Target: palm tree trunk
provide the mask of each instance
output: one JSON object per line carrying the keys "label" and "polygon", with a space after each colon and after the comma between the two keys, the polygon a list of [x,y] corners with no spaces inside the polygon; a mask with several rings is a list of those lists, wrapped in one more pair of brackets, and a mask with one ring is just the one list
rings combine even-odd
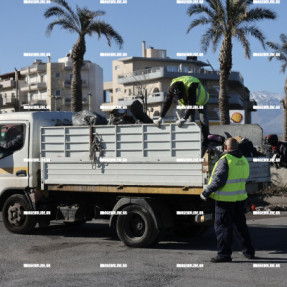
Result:
{"label": "palm tree trunk", "polygon": [[219,103],[220,119],[220,123],[221,125],[226,124],[230,124],[229,107],[229,102],[227,90],[228,84],[228,80],[229,76],[232,66],[232,43],[231,36],[226,36],[223,41],[220,51],[219,59],[220,65],[220,79],[219,84],[220,88],[219,95]]}
{"label": "palm tree trunk", "polygon": [[84,56],[86,49],[85,39],[84,36],[80,36],[79,38],[73,47],[72,51],[71,56],[73,63],[73,72],[71,86],[72,95],[71,104],[71,111],[73,112],[77,112],[82,110],[82,88],[81,69],[83,64]]}
{"label": "palm tree trunk", "polygon": [[287,79],[286,77],[284,89],[285,91],[285,99],[282,100],[283,108],[284,112],[284,116],[283,131],[283,141],[287,141]]}

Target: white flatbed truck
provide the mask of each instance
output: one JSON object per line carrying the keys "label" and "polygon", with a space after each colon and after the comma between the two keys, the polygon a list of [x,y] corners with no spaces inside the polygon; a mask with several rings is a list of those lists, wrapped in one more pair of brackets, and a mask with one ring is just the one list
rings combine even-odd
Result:
{"label": "white flatbed truck", "polygon": [[[29,233],[39,222],[39,226],[48,225],[51,220],[61,220],[66,223],[81,224],[94,218],[109,217],[110,225],[116,227],[118,236],[129,247],[145,247],[157,242],[164,230],[171,228],[179,230],[187,228],[195,232],[203,225],[212,222],[214,209],[214,201],[202,202],[199,196],[208,181],[214,162],[208,152],[201,160],[201,128],[193,122],[178,127],[174,124],[164,124],[159,128],[151,124],[88,126],[71,126],[72,112],[20,112],[0,115],[1,144],[8,140],[5,131],[12,126],[21,126],[24,134],[22,147],[12,153],[0,152],[0,206],[5,227],[12,233]],[[260,184],[270,182],[270,170],[269,163],[254,163],[249,159],[251,167],[250,184]],[[256,167],[260,164],[260,174]]]}

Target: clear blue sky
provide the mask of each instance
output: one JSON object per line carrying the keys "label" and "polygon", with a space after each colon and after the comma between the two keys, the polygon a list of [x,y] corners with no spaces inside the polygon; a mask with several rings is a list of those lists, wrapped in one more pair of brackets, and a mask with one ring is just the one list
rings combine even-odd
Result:
{"label": "clear blue sky", "polygon": [[[171,58],[176,58],[176,52],[200,53],[200,38],[206,28],[203,26],[196,28],[187,35],[186,31],[191,20],[186,11],[189,5],[178,5],[175,0],[127,0],[128,4],[100,4],[100,0],[67,0],[73,8],[77,4],[82,7],[86,6],[92,10],[104,10],[107,14],[100,18],[111,24],[114,29],[123,37],[124,41],[123,49],[119,50],[118,46],[113,42],[111,48],[104,37],[99,40],[96,36],[92,38],[87,37],[87,50],[85,58],[99,64],[104,70],[104,81],[112,80],[112,61],[116,57],[100,57],[100,53],[115,52],[125,53],[129,56],[141,56],[141,43],[144,39],[148,46],[167,50],[167,55]],[[52,62],[56,62],[58,58],[63,57],[72,47],[78,35],[69,33],[56,27],[49,38],[45,33],[46,27],[51,20],[46,20],[43,15],[47,8],[55,4],[23,4],[24,0],[0,0],[0,9],[1,40],[0,53],[0,74],[14,71],[14,67],[19,68],[30,65],[36,57],[24,57],[22,53],[51,53]],[[280,73],[280,63],[274,59],[271,63],[266,57],[252,57],[250,61],[244,58],[243,47],[234,39],[233,60],[233,70],[240,71],[245,80],[245,85],[252,91],[264,90],[284,94],[284,84],[287,74]],[[286,0],[281,0],[281,4],[253,5],[269,8],[276,12],[278,17],[276,21],[265,20],[258,24],[268,40],[279,42],[279,35],[287,32],[287,5]],[[208,59],[215,69],[219,69],[218,58],[219,50],[214,53],[209,49],[205,55],[199,59],[204,61]],[[259,42],[250,38],[252,52],[264,52]],[[43,61],[47,61],[46,57],[40,57]],[[273,52],[267,49],[267,52]]]}

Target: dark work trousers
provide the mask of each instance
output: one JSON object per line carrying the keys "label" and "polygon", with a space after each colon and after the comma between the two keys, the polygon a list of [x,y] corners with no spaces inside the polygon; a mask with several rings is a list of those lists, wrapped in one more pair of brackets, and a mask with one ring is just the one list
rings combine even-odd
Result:
{"label": "dark work trousers", "polygon": [[217,242],[218,256],[225,258],[230,258],[232,253],[233,231],[241,246],[243,253],[249,255],[254,255],[255,251],[252,245],[248,229],[246,222],[245,213],[245,208],[246,200],[243,201],[231,202],[216,201],[215,212],[215,220],[214,225]]}
{"label": "dark work trousers", "polygon": [[[207,104],[203,106],[203,109],[198,109],[199,115],[199,119],[201,124],[203,137],[204,141],[206,141],[209,134],[209,126],[208,111]],[[188,104],[192,106],[196,106],[196,90],[198,86],[199,85],[195,83],[190,86],[188,91],[189,95],[189,99]],[[189,121],[194,122],[195,122],[195,109],[191,109],[193,110],[188,110],[187,114],[189,114]]]}
{"label": "dark work trousers", "polygon": [[[203,106],[203,109],[198,109],[199,115],[199,119],[201,124],[203,136],[205,140],[206,139],[209,134],[209,127],[208,110],[207,105]],[[195,110],[192,110],[191,116],[190,117],[190,121],[194,122],[195,120]]]}
{"label": "dark work trousers", "polygon": [[[201,128],[203,137],[202,148],[202,157],[207,149],[208,143],[209,128],[208,109],[206,104],[203,109],[198,109],[199,115],[199,119],[201,124]],[[188,121],[193,122],[195,122],[195,110],[192,110],[191,114],[188,120]]]}

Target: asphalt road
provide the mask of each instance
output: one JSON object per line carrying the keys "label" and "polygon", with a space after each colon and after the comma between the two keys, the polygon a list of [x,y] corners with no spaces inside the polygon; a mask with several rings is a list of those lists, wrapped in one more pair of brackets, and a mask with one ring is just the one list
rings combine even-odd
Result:
{"label": "asphalt road", "polygon": [[[254,260],[248,260],[241,255],[237,243],[233,247],[233,263],[214,264],[209,262],[210,258],[216,255],[216,241],[212,228],[202,235],[195,238],[182,238],[169,233],[156,247],[143,249],[132,249],[127,247],[120,242],[104,221],[93,221],[77,229],[71,229],[57,223],[45,228],[37,229],[31,235],[18,235],[9,233],[5,228],[1,216],[0,225],[0,283],[0,287],[77,286],[99,286],[108,287],[119,286],[123,287],[130,286],[221,286],[250,286],[254,287],[275,286],[286,286],[287,276],[287,213],[281,212],[280,216],[256,215],[249,218],[248,223],[258,259]],[[39,267],[24,267],[24,264],[38,264]],[[187,268],[177,267],[177,264],[189,264]],[[100,265],[102,264],[122,264],[115,267],[106,267],[111,265]]]}

